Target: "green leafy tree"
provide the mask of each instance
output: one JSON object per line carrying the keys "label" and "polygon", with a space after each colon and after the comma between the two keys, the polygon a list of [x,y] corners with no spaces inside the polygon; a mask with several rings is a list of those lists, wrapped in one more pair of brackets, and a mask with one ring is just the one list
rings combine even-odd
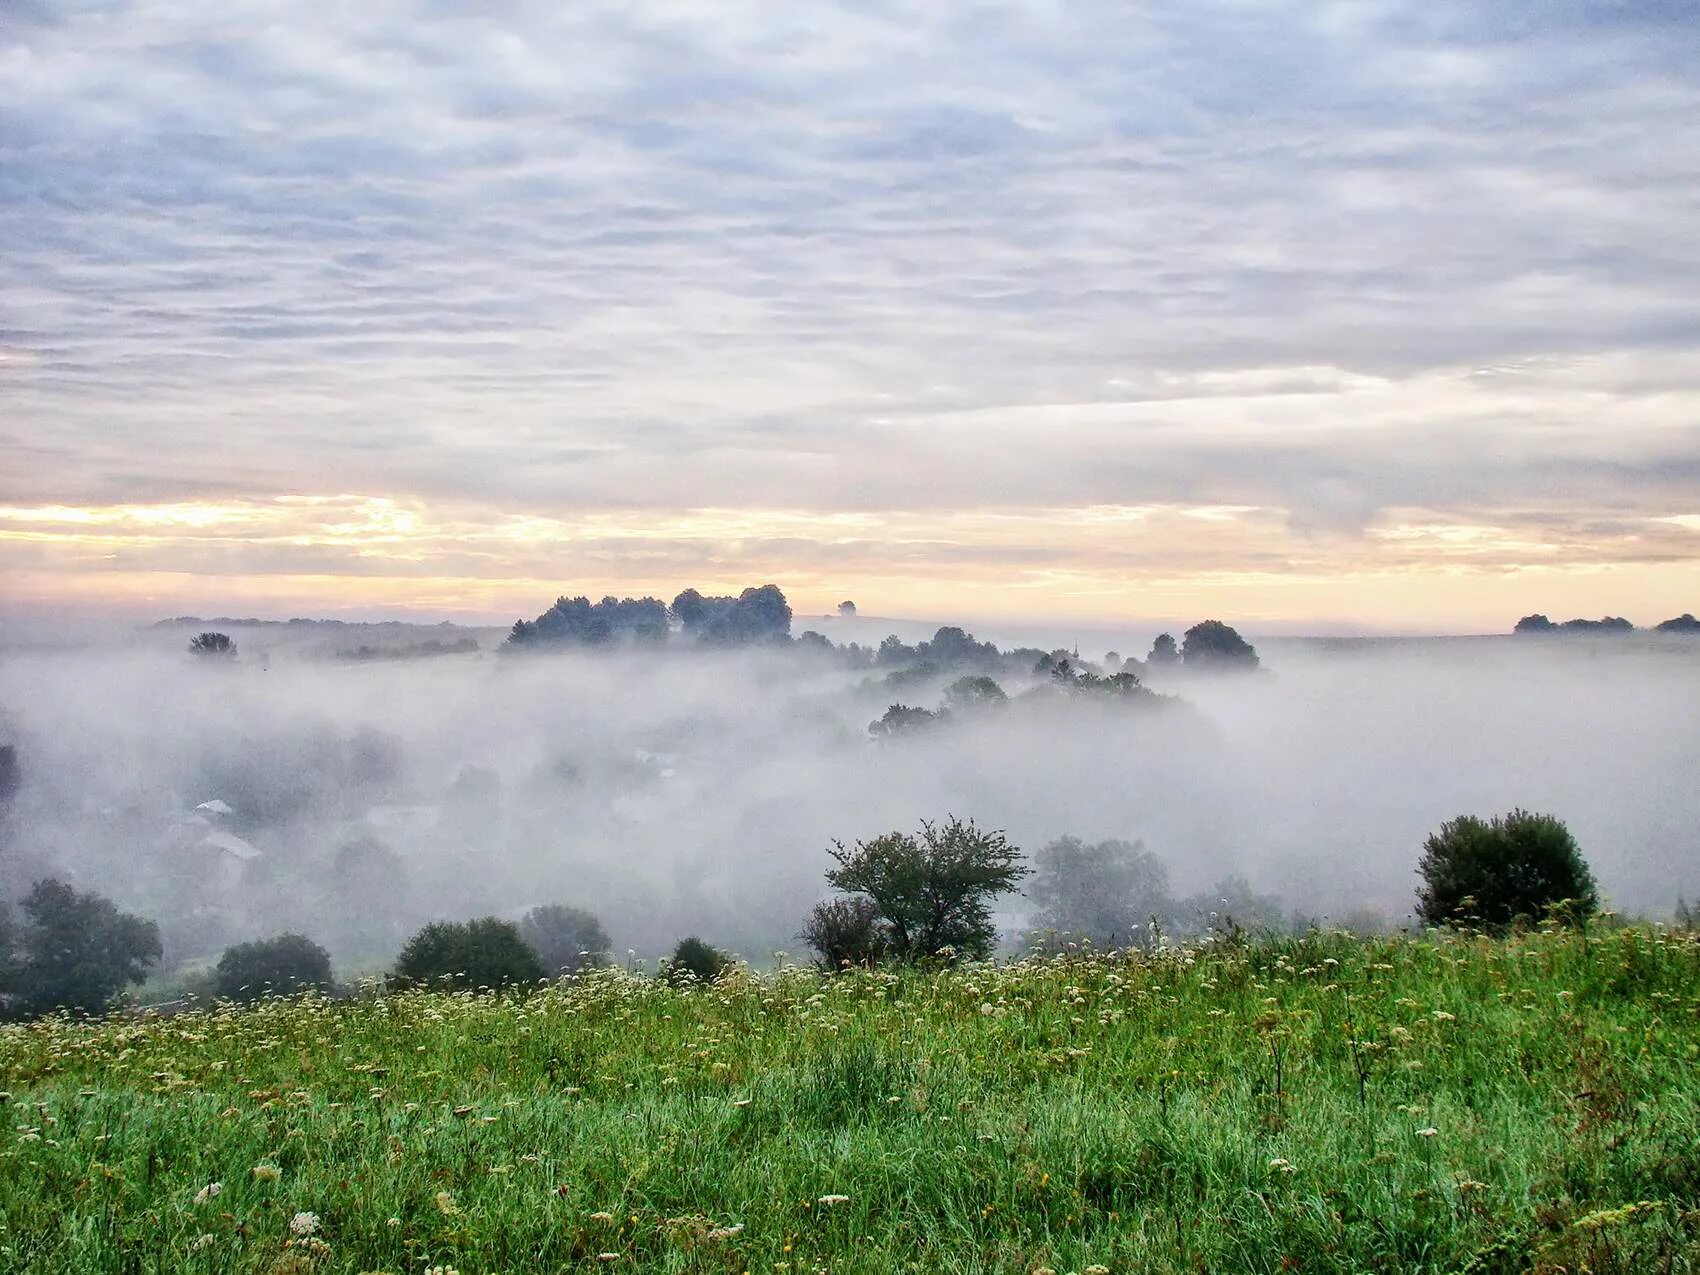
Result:
{"label": "green leafy tree", "polygon": [[598,918],[587,910],[558,904],[534,907],[521,919],[520,935],[537,955],[548,974],[573,973],[607,964],[611,941]]}
{"label": "green leafy tree", "polygon": [[960,959],[982,959],[989,954],[997,937],[991,919],[991,901],[1015,889],[1028,872],[1021,850],[1009,842],[1002,831],[987,831],[953,817],[942,823],[923,822],[919,836],[894,831],[848,848],[837,842],[829,852],[838,865],[826,874],[829,884],[845,893],[863,895],[872,900],[889,929],[891,954],[905,961],[945,955]]}
{"label": "green leafy tree", "polygon": [[398,985],[444,985],[459,988],[498,988],[537,982],[545,977],[544,966],[513,924],[492,916],[465,922],[434,922],[426,925],[408,940],[397,960],[391,979]]}
{"label": "green leafy tree", "polygon": [[818,966],[825,971],[834,972],[847,967],[873,967],[883,958],[889,947],[889,934],[877,904],[863,895],[822,901],[812,909],[797,937],[809,944],[819,955]]}
{"label": "green leafy tree", "polygon": [[121,911],[109,900],[93,892],[83,893],[56,879],[37,881],[21,904],[25,924],[17,928],[13,985],[10,998],[15,1011],[30,1016],[62,1009],[95,1013],[108,1010],[126,984],[140,984],[163,953],[156,923]]}
{"label": "green leafy tree", "polygon": [[696,936],[689,936],[679,942],[670,958],[664,962],[662,974],[668,981],[677,984],[692,982],[711,983],[731,965],[731,957]]}
{"label": "green leafy tree", "polygon": [[1167,866],[1141,843],[1115,839],[1089,843],[1068,835],[1051,842],[1034,854],[1034,876],[1026,891],[1035,908],[1033,920],[1037,927],[1063,937],[1087,939],[1102,947],[1130,947],[1149,940],[1153,917],[1163,927],[1174,910]]}
{"label": "green leafy tree", "polygon": [[248,1002],[267,996],[290,996],[309,990],[323,990],[331,985],[332,973],[329,954],[324,948],[303,935],[290,933],[231,946],[222,954],[215,971],[216,995],[229,1000]]}
{"label": "green leafy tree", "polygon": [[1517,809],[1486,821],[1468,814],[1448,821],[1427,838],[1417,871],[1424,881],[1418,892],[1418,917],[1428,925],[1476,922],[1491,930],[1502,930],[1520,919],[1537,919],[1559,904],[1568,904],[1570,914],[1588,915],[1598,907],[1597,886],[1578,845],[1565,824],[1554,816]]}

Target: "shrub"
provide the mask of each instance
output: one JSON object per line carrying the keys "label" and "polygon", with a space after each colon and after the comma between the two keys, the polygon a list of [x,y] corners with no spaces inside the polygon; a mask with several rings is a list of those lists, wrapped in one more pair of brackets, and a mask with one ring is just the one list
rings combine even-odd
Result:
{"label": "shrub", "polygon": [[999,831],[985,831],[953,817],[941,825],[923,822],[919,837],[895,831],[846,849],[840,842],[829,851],[839,866],[827,872],[828,883],[838,890],[870,897],[889,928],[891,951],[898,959],[919,960],[946,954],[954,958],[981,959],[989,954],[997,935],[991,921],[990,900],[1013,889],[1028,872],[1020,851]]}
{"label": "shrub", "polygon": [[517,926],[492,916],[465,922],[434,922],[426,925],[409,939],[398,957],[391,979],[398,986],[433,984],[462,988],[497,988],[540,981],[546,973],[536,953],[524,941]]}
{"label": "shrub", "polygon": [[110,1007],[126,983],[141,984],[149,968],[160,960],[162,948],[156,923],[121,911],[109,900],[95,893],[83,893],[56,879],[38,880],[21,904],[26,923],[12,928],[10,960],[0,955],[0,966],[10,966],[9,987],[0,987],[12,1013],[35,1015],[61,1009],[100,1013]]}
{"label": "shrub", "polygon": [[606,964],[611,941],[597,917],[586,910],[555,904],[535,907],[525,915],[520,924],[520,935],[538,956],[548,974],[575,973],[584,968]]}
{"label": "shrub", "polygon": [[679,942],[672,955],[663,964],[663,975],[669,982],[677,984],[692,981],[711,983],[731,965],[731,959],[724,953],[695,936],[689,936]]}
{"label": "shrub", "polygon": [[1583,914],[1595,910],[1598,901],[1595,881],[1571,833],[1557,817],[1517,809],[1487,821],[1466,814],[1447,822],[1426,840],[1418,871],[1424,883],[1418,892],[1418,915],[1429,926],[1471,921],[1492,929],[1504,929],[1520,918],[1535,918],[1566,901]]}
{"label": "shrub", "polygon": [[234,641],[226,634],[215,632],[203,632],[191,639],[188,649],[192,655],[212,659],[234,659],[237,654],[237,647]]}
{"label": "shrub", "polygon": [[882,922],[878,905],[865,896],[822,901],[812,909],[797,937],[806,942],[819,953],[819,965],[824,971],[833,972],[849,966],[873,967],[883,957],[890,943],[887,929]]}
{"label": "shrub", "polygon": [[288,933],[273,938],[233,945],[223,952],[215,971],[215,993],[221,998],[237,1001],[253,1001],[268,995],[287,996],[310,990],[323,990],[332,982],[330,958],[326,950],[303,935]]}

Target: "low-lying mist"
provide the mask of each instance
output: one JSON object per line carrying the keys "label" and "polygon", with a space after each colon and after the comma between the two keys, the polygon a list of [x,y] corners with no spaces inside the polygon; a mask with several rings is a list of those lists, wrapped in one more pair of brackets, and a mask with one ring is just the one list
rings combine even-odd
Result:
{"label": "low-lying mist", "polygon": [[[1680,892],[1700,893],[1700,644],[1493,639],[1419,642],[1266,643],[1261,674],[1149,679],[1183,703],[1031,697],[875,741],[866,728],[894,701],[934,708],[948,678],[918,681],[896,693],[819,649],[504,655],[487,652],[390,661],[204,660],[148,646],[7,654],[0,663],[0,743],[15,745],[20,780],[0,837],[0,887],[14,896],[38,876],[56,875],[160,921],[170,964],[210,957],[237,940],[296,929],[328,945],[348,969],[381,969],[419,923],[567,902],[598,913],[621,953],[657,954],[689,932],[762,961],[773,949],[799,950],[794,935],[807,908],[825,894],[826,847],[955,813],[1001,829],[1030,852],[1060,835],[1141,840],[1168,863],[1176,892],[1204,890],[1233,873],[1307,917],[1408,917],[1422,839],[1449,816],[1531,807],[1566,819],[1616,908],[1667,915]],[[1003,909],[1011,929],[1023,921],[1021,899]]]}

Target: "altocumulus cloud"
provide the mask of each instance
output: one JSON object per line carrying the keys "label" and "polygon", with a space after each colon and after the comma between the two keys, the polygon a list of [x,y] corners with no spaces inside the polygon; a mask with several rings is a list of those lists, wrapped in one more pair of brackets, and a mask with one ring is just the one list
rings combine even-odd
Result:
{"label": "altocumulus cloud", "polygon": [[[420,575],[487,581],[708,572],[951,578],[964,565],[1104,597],[1141,572],[1327,576],[1355,570],[1556,570],[1653,561],[1697,578],[1700,463],[1700,132],[1700,26],[1685,3],[1457,3],[845,6],[365,3],[315,14],[272,0],[12,4],[0,30],[0,470],[0,570],[49,592],[66,573]],[[413,510],[417,522],[340,536],[300,523],[302,496]],[[1081,510],[1159,511],[1123,521],[1121,537],[1081,533]],[[166,511],[66,529],[43,509]],[[248,511],[231,522],[173,522],[170,509]],[[1198,535],[1194,508],[1238,510]]]}

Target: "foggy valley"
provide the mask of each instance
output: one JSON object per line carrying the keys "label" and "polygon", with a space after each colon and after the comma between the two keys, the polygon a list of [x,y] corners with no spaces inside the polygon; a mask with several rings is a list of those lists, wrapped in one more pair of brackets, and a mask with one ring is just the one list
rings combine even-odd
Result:
{"label": "foggy valley", "polygon": [[[1279,901],[1279,920],[1375,928],[1409,923],[1422,839],[1446,818],[1522,807],[1557,814],[1576,832],[1612,908],[1659,917],[1674,907],[1700,848],[1700,645],[1684,637],[1257,640],[1261,670],[1214,674],[1133,663],[1145,685],[1173,699],[1058,693],[1054,675],[1033,672],[1032,653],[941,663],[872,655],[884,629],[878,621],[797,618],[793,629],[835,636],[728,650],[674,643],[650,649],[502,651],[500,631],[228,625],[238,656],[210,662],[185,650],[196,626],[173,625],[0,652],[0,743],[14,746],[18,778],[0,853],[4,892],[14,898],[49,874],[160,922],[167,971],[212,962],[229,943],[291,930],[314,936],[348,973],[380,973],[419,924],[567,902],[600,916],[617,954],[651,961],[693,933],[762,965],[800,949],[800,920],[825,895],[826,848],[953,814],[1005,832],[1029,854],[1058,837],[1139,841],[1168,865],[1175,895],[1225,899],[1230,878]],[[935,710],[962,676],[988,672],[1010,698],[881,735],[869,731],[893,703]],[[1008,951],[1019,949],[1029,905],[1006,896],[997,915]],[[1113,671],[1102,650],[1085,650],[1080,670]],[[1153,634],[1126,633],[1124,649],[1144,655]]]}

